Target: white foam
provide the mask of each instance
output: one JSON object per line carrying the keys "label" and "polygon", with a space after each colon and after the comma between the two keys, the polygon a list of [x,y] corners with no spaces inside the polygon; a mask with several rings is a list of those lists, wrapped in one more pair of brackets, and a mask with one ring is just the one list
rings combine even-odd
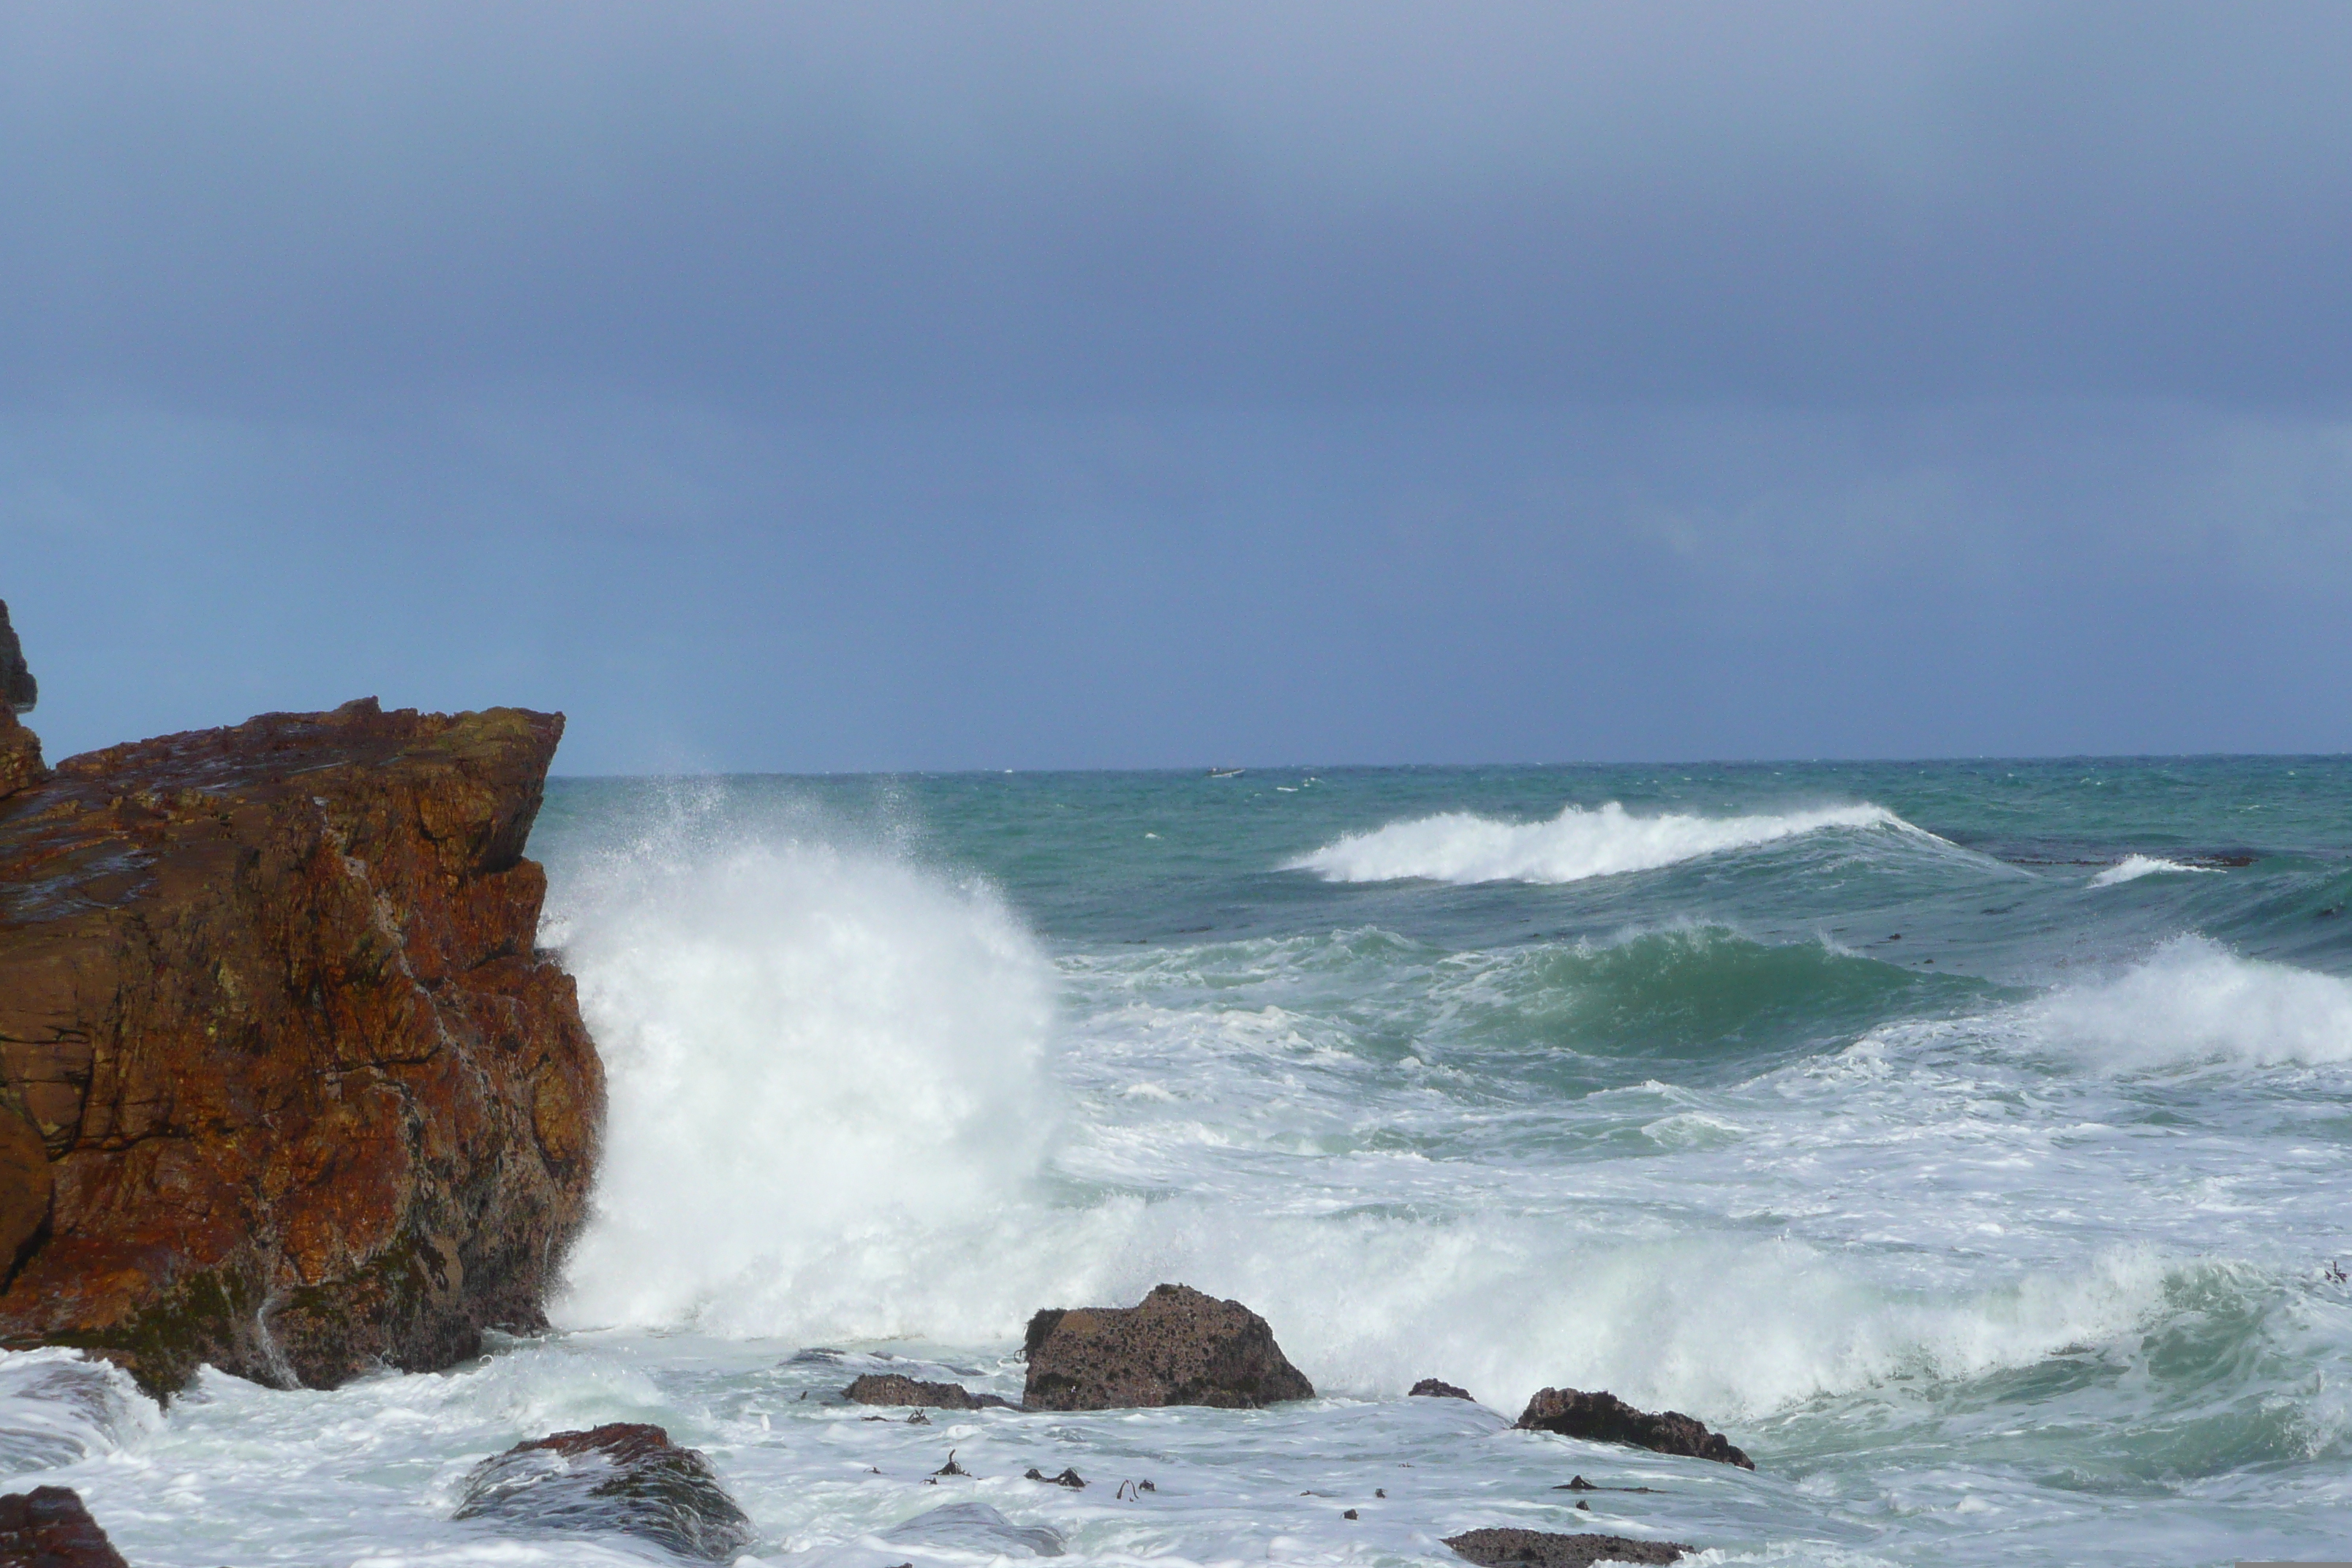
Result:
{"label": "white foam", "polygon": [[2105,1068],[2125,1069],[2221,1059],[2257,1065],[2336,1063],[2352,1060],[2352,984],[2337,977],[2239,956],[2204,937],[2176,938],[2118,976],[2062,989],[2021,1010],[2022,1021],[2037,1035]]}
{"label": "white foam", "polygon": [[2135,853],[2093,877],[2088,884],[2092,888],[2109,887],[2154,874],[2189,873],[2211,874],[2216,868],[2192,866],[2160,858],[2151,857]]}
{"label": "white foam", "polygon": [[1286,869],[1311,870],[1335,882],[1369,882],[1412,879],[1465,884],[1506,880],[1551,884],[1664,867],[1717,853],[1833,828],[1895,828],[1919,831],[1881,806],[1864,804],[1780,814],[1712,817],[1679,814],[1637,816],[1614,801],[1591,810],[1570,805],[1551,819],[1520,823],[1454,812],[1393,823],[1365,833],[1349,835],[1285,865]]}
{"label": "white foam", "polygon": [[708,1323],[761,1328],[771,1302],[849,1256],[873,1300],[856,1331],[890,1331],[894,1274],[913,1267],[915,1241],[1003,1209],[1034,1171],[1055,1119],[1043,1064],[1053,1013],[1051,971],[1024,930],[984,886],[954,883],[891,856],[796,840],[769,844],[688,832],[640,846],[590,869],[565,890],[552,926],[581,984],[582,1007],[608,1067],[610,1110],[593,1218],[572,1254],[559,1320],[574,1324]]}

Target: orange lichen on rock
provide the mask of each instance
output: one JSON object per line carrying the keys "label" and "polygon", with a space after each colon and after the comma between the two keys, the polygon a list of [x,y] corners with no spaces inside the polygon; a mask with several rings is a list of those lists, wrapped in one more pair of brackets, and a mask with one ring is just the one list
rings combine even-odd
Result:
{"label": "orange lichen on rock", "polygon": [[[545,875],[522,854],[562,726],[562,717],[505,709],[450,716],[383,710],[370,699],[322,714],[283,714],[93,752],[0,797],[0,1220],[17,1240],[0,1300],[0,1345],[78,1344],[125,1364],[151,1390],[175,1390],[202,1362],[260,1381],[330,1385],[373,1366],[440,1368],[477,1353],[485,1327],[535,1328],[561,1253],[583,1217],[604,1099],[602,1072],[567,973],[534,943]],[[47,1166],[33,1173],[20,1147],[37,1142]]]}

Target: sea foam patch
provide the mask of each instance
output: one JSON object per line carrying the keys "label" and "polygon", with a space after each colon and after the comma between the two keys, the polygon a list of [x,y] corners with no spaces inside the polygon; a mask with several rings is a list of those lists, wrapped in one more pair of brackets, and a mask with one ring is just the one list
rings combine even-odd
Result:
{"label": "sea foam patch", "polygon": [[1593,810],[1571,805],[1549,820],[1517,822],[1456,812],[1398,822],[1342,838],[1284,865],[1286,869],[1310,870],[1335,883],[1422,879],[1464,884],[1500,881],[1559,884],[1607,875],[1656,868],[1726,851],[1830,829],[1888,828],[1921,832],[1889,810],[1869,803],[1793,812],[1714,817],[1683,814],[1636,816],[1612,801]]}

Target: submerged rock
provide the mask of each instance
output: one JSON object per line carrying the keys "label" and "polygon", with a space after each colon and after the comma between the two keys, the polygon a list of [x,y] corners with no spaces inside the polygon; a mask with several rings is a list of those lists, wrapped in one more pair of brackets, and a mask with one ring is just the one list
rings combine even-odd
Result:
{"label": "submerged rock", "polygon": [[992,1507],[978,1502],[961,1502],[935,1509],[881,1533],[881,1538],[898,1544],[948,1551],[1042,1556],[1065,1555],[1065,1539],[1056,1531],[1045,1526],[1017,1526]]}
{"label": "submerged rock", "polygon": [[1468,1401],[1474,1398],[1466,1390],[1434,1378],[1426,1378],[1417,1383],[1409,1392],[1413,1396],[1454,1398]]}
{"label": "submerged rock", "polygon": [[750,1519],[723,1489],[700,1452],[672,1444],[664,1427],[645,1424],[616,1423],[525,1442],[478,1465],[469,1476],[455,1519],[484,1519],[507,1529],[571,1532],[618,1532],[654,1542],[681,1555],[726,1563],[757,1539]]}
{"label": "submerged rock", "polygon": [[26,1493],[0,1496],[0,1568],[127,1568],[125,1562],[87,1510],[76,1490],[47,1485]]}
{"label": "submerged rock", "polygon": [[1707,1459],[1752,1469],[1756,1467],[1744,1452],[1693,1417],[1673,1411],[1656,1414],[1639,1411],[1607,1392],[1545,1388],[1532,1398],[1516,1426],[1590,1440],[1638,1447],[1666,1454]]}
{"label": "submerged rock", "polygon": [[67,759],[47,779],[0,799],[0,1241],[21,1237],[0,1300],[0,1343],[77,1345],[125,1365],[151,1393],[173,1392],[205,1362],[257,1382],[330,1385],[370,1368],[438,1369],[478,1355],[484,1328],[536,1329],[551,1271],[584,1215],[604,1088],[569,975],[534,944],[545,878],[523,854],[562,719],[509,709],[453,716],[382,711],[372,699],[321,714],[268,715],[234,728],[163,737]]}
{"label": "submerged rock", "polygon": [[1549,1532],[1516,1528],[1485,1528],[1445,1538],[1445,1544],[1464,1558],[1485,1568],[1589,1568],[1599,1562],[1645,1565],[1672,1563],[1696,1548],[1677,1542],[1641,1540],[1604,1534]]}
{"label": "submerged rock", "polygon": [[1009,1406],[1010,1402],[992,1394],[974,1394],[959,1384],[919,1381],[897,1373],[879,1374],[868,1373],[858,1377],[843,1391],[843,1398],[850,1403],[870,1405],[911,1406],[948,1409],[973,1409]]}
{"label": "submerged rock", "polygon": [[1133,1309],[1095,1308],[1040,1310],[1029,1323],[1025,1340],[1028,1364],[1024,1408],[1064,1411],[1186,1405],[1246,1409],[1315,1394],[1311,1384],[1284,1357],[1265,1321],[1234,1300],[1221,1300],[1182,1285],[1160,1284]]}

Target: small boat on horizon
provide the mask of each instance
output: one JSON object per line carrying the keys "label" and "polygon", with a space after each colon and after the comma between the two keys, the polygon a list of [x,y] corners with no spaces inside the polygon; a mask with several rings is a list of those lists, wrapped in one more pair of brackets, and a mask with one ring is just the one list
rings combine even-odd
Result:
{"label": "small boat on horizon", "polygon": [[1207,777],[1213,779],[1221,779],[1241,776],[1246,770],[1241,767],[1235,767],[1221,769],[1213,767],[1207,771]]}

